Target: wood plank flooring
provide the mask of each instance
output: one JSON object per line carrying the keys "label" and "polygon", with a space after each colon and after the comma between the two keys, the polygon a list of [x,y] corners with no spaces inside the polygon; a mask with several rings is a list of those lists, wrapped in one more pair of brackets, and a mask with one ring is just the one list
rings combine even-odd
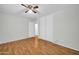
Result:
{"label": "wood plank flooring", "polygon": [[38,46],[36,48],[34,47],[35,41],[35,37],[31,37],[33,38],[29,38],[16,41],[12,42],[9,42],[4,44],[0,44],[0,55],[79,55],[79,51],[78,51],[68,48],[55,44],[45,40],[39,39],[38,40]]}

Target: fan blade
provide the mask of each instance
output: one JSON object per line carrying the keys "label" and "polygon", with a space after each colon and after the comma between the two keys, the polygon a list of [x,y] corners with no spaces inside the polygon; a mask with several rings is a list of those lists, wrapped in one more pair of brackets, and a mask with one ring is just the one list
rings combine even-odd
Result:
{"label": "fan blade", "polygon": [[26,10],[28,11],[25,11],[26,14],[29,10]]}
{"label": "fan blade", "polygon": [[26,5],[22,4],[21,3],[22,6],[27,7]]}
{"label": "fan blade", "polygon": [[34,10],[31,10],[35,13],[38,13]]}
{"label": "fan blade", "polygon": [[34,8],[35,9],[39,7],[37,6],[36,6],[32,8]]}

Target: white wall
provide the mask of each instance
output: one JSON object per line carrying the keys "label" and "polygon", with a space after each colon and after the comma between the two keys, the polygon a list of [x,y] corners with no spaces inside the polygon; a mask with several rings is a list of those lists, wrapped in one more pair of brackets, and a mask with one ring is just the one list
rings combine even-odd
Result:
{"label": "white wall", "polygon": [[79,43],[79,10],[78,6],[76,7],[75,5],[74,7],[70,7],[66,9],[64,9],[53,14],[46,16],[45,16],[41,18],[40,19],[40,34],[41,38],[43,38],[50,41],[64,46],[67,47],[74,49],[79,50],[79,45],[78,47]]}
{"label": "white wall", "polygon": [[77,7],[71,7],[73,8],[69,8],[57,13],[53,16],[54,22],[54,37],[53,35],[54,39],[54,42],[62,45],[68,47],[78,50],[79,50],[79,45],[78,47],[79,43],[79,8]]}
{"label": "white wall", "polygon": [[26,38],[29,36],[27,34],[28,30],[28,25],[27,21],[28,19],[18,16],[14,15],[2,14],[0,12],[0,43],[3,43],[16,40]]}

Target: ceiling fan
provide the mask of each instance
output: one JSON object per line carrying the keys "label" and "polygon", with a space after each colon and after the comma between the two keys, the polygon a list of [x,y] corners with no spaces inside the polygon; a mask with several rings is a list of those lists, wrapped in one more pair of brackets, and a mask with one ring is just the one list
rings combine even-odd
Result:
{"label": "ceiling fan", "polygon": [[39,12],[38,11],[37,9],[39,8],[38,5],[32,4],[20,4],[26,8],[25,14],[26,13],[30,11],[34,12],[35,13]]}

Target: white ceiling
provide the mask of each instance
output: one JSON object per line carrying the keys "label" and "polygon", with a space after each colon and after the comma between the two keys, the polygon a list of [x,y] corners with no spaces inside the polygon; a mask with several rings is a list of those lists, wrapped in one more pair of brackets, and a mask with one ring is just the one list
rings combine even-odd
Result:
{"label": "white ceiling", "polygon": [[9,14],[22,16],[27,17],[31,19],[33,19],[44,16],[49,14],[54,13],[58,11],[62,10],[70,6],[74,6],[70,4],[38,4],[39,8],[39,13],[36,14],[32,13],[23,13],[25,12],[25,8],[19,4],[0,4],[0,13],[4,13]]}

